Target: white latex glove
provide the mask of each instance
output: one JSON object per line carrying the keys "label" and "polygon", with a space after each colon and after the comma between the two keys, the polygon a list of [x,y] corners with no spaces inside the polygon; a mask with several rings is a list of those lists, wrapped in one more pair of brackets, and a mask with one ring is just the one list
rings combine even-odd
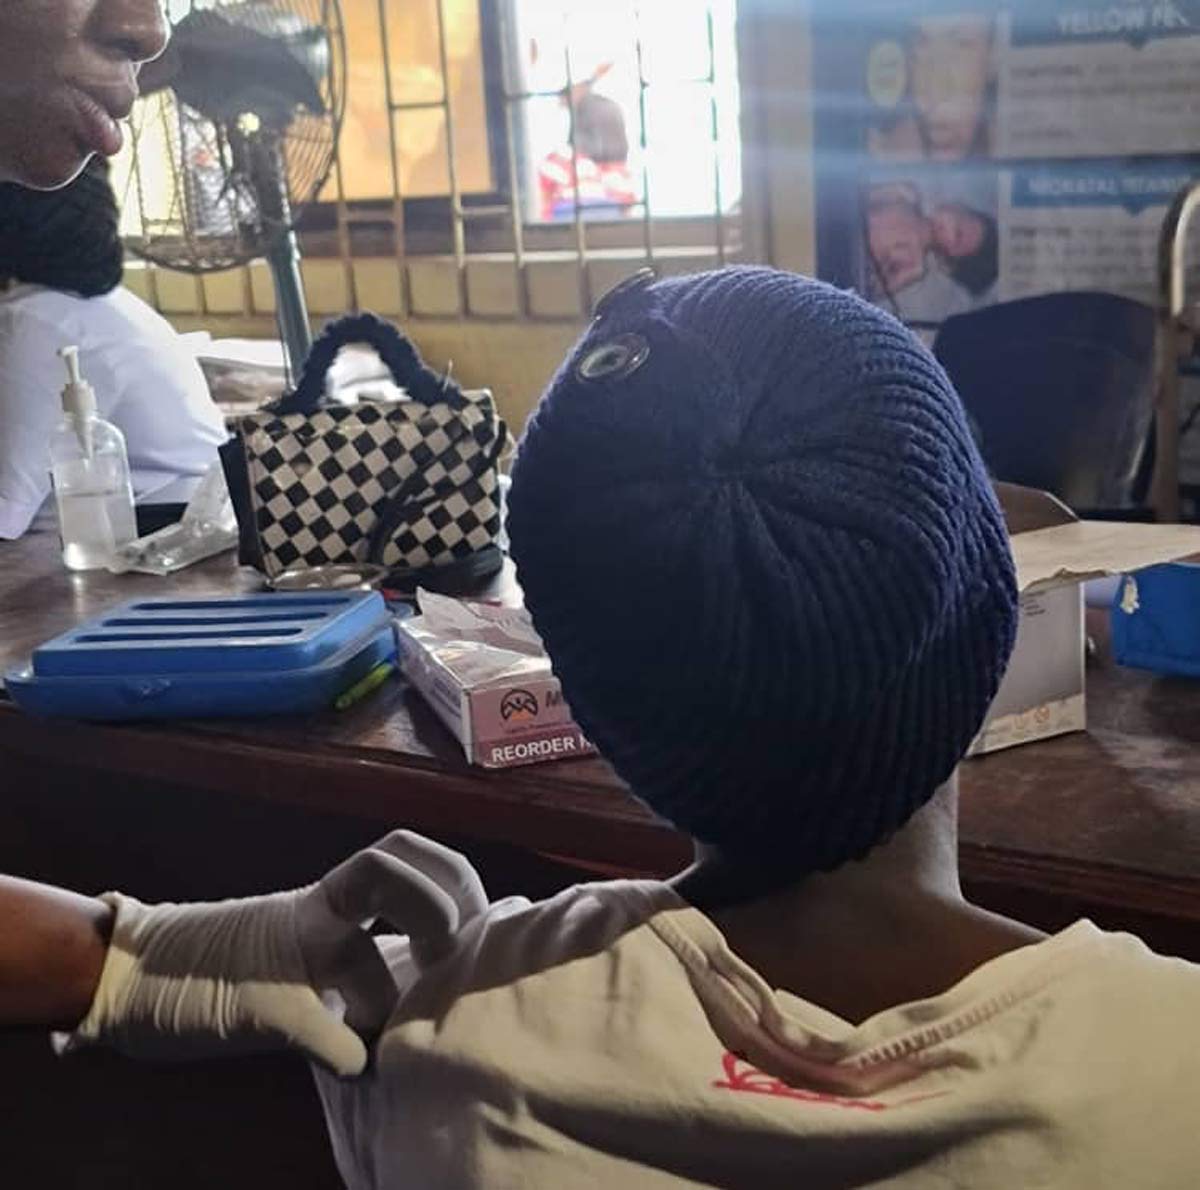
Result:
{"label": "white latex glove", "polygon": [[365,1042],[381,1029],[394,1005],[398,991],[368,929],[377,919],[409,937],[417,963],[432,962],[448,949],[459,926],[488,907],[479,875],[463,856],[414,833],[397,831],[348,859],[314,885],[294,891],[213,903],[145,905],[116,893],[102,897],[116,912],[111,942],[91,1008],[75,1032],[54,1037],[59,1053],[101,1043],[135,1056],[171,1058],[295,1048],[342,1077],[360,1073],[368,1061]]}

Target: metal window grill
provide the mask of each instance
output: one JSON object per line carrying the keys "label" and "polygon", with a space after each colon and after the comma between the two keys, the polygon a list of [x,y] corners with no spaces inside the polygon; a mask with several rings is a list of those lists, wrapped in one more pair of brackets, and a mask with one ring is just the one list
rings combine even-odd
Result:
{"label": "metal window grill", "polygon": [[[732,43],[732,2],[724,6],[730,17],[729,37],[721,44],[712,0],[676,0],[675,11],[684,7],[703,30],[703,69],[688,78],[657,79],[647,65],[646,13],[662,0],[630,3],[632,41],[625,50],[636,69],[636,111],[628,139],[637,146],[637,200],[621,218],[592,219],[580,195],[579,94],[578,48],[571,35],[572,3],[560,4],[563,25],[561,86],[544,89],[522,87],[522,69],[514,57],[519,0],[481,0],[481,38],[490,38],[500,66],[487,92],[487,122],[498,133],[499,173],[505,183],[488,196],[465,193],[459,157],[461,131],[453,93],[448,29],[456,0],[430,0],[436,23],[438,94],[428,98],[401,98],[391,35],[409,0],[375,0],[375,11],[383,87],[377,101],[386,113],[389,195],[381,204],[354,202],[348,162],[338,155],[328,190],[335,216],[334,240],[350,308],[359,308],[360,230],[384,228],[399,288],[399,316],[415,318],[427,313],[472,318],[495,317],[472,302],[471,268],[482,263],[510,268],[516,305],[509,316],[531,320],[576,319],[589,312],[615,275],[649,265],[668,271],[725,263],[742,252],[740,211],[728,208],[730,142],[737,139],[738,114],[722,110],[722,99],[737,87],[736,51]],[[423,116],[440,118],[448,196],[433,219],[441,225],[442,248],[432,254],[454,273],[454,309],[423,310],[414,295],[413,266],[430,257],[416,247],[411,208],[403,185],[402,122]],[[711,195],[705,212],[681,217],[656,207],[652,105],[668,86],[706,96]],[[557,100],[566,108],[571,172],[569,219],[548,225],[529,218],[522,156],[528,152],[523,115],[532,103]],[[577,283],[577,308],[544,310],[531,299],[530,272],[541,263],[571,264]],[[142,182],[135,138],[129,186],[141,190]],[[247,269],[243,279],[246,313],[258,313]],[[198,310],[205,313],[205,287],[196,281]],[[419,230],[429,240],[428,203]],[[735,184],[741,185],[739,160]]]}

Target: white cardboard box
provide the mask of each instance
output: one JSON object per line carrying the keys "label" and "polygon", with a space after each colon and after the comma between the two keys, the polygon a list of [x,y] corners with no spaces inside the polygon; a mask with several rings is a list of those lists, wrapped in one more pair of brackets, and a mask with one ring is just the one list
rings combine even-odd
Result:
{"label": "white cardboard box", "polygon": [[1085,686],[1085,628],[1082,584],[1092,579],[1126,573],[1200,553],[1200,528],[1190,526],[1081,521],[1051,495],[1000,483],[996,488],[1006,515],[1021,594],[1020,620],[1013,658],[984,724],[968,755],[981,755],[1019,744],[1086,729]]}
{"label": "white cardboard box", "polygon": [[400,670],[462,744],[468,762],[486,768],[504,768],[546,760],[584,758],[595,751],[573,720],[547,656],[524,612],[518,608],[499,608],[419,592],[422,615],[396,623]]}

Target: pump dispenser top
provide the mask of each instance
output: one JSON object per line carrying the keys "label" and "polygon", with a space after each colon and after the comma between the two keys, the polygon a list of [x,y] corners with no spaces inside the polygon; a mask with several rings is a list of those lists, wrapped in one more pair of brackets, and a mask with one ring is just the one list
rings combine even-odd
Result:
{"label": "pump dispenser top", "polygon": [[79,350],[77,346],[72,345],[60,348],[59,355],[63,359],[67,372],[68,380],[62,391],[61,397],[63,410],[73,421],[80,446],[86,458],[91,458],[93,451],[89,420],[96,415],[96,400],[93,388],[82,376],[78,358]]}

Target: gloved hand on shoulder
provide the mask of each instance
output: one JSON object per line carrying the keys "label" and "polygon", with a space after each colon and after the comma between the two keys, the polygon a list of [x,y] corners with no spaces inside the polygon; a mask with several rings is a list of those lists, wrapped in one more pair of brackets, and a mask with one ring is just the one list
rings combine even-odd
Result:
{"label": "gloved hand on shoulder", "polygon": [[416,962],[431,963],[448,949],[458,928],[488,906],[479,876],[463,856],[412,832],[397,831],[344,861],[314,885],[292,891],[211,903],[147,905],[113,892],[102,897],[116,912],[101,979],[87,1015],[73,1033],[55,1035],[60,1054],[93,1044],[108,1045],[133,1056],[175,1058],[294,1048],[342,1077],[361,1073],[367,1062],[366,1043],[385,1025],[398,992],[369,930],[376,920],[409,937]]}

